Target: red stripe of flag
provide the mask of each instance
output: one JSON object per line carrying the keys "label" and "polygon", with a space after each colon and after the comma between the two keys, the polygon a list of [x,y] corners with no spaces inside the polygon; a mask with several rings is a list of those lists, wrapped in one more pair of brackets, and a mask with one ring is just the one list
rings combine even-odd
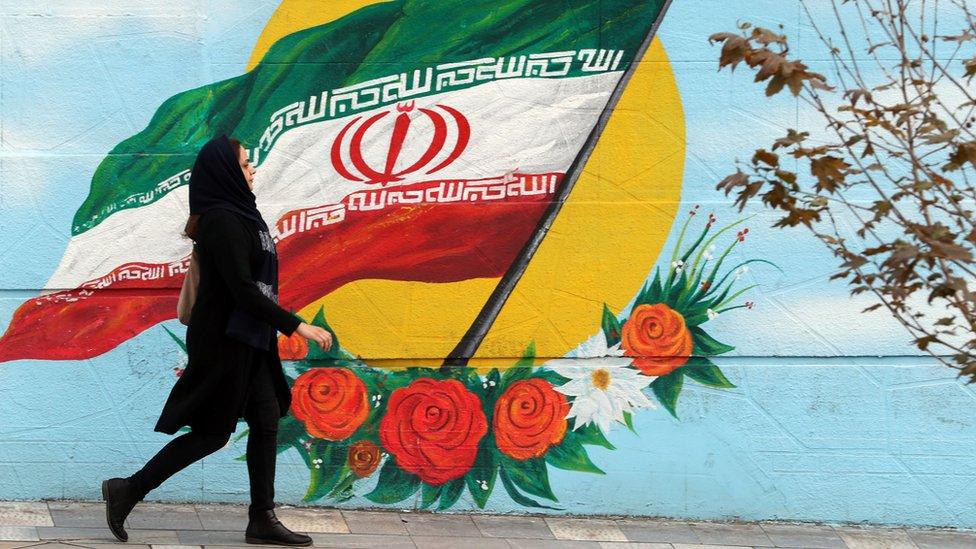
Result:
{"label": "red stripe of flag", "polygon": [[[562,174],[540,174],[555,183],[544,193],[511,196],[496,200],[389,205],[380,210],[347,210],[342,222],[318,226],[282,239],[277,246],[281,259],[280,300],[283,307],[296,311],[347,283],[361,279],[378,279],[431,282],[450,282],[483,277],[500,278],[526,242],[548,204]],[[114,270],[115,280],[99,289],[97,279],[76,289],[52,293],[28,300],[17,309],[0,343],[0,362],[23,359],[78,360],[100,355],[158,323],[175,318],[178,291],[184,277],[182,273],[171,274],[168,264],[129,263]],[[159,269],[160,277],[149,280],[118,278],[121,271],[130,268]],[[400,190],[431,189],[431,182],[396,187]]]}

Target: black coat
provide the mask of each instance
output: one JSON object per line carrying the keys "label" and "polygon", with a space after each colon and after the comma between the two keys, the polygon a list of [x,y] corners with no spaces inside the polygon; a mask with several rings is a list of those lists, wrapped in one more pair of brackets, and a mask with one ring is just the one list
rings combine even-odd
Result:
{"label": "black coat", "polygon": [[272,331],[269,351],[255,348],[231,338],[224,334],[228,318],[237,304],[253,317],[266,321],[278,331],[290,336],[303,320],[279,306],[259,290],[252,277],[259,267],[261,245],[256,225],[245,217],[225,209],[215,209],[205,212],[199,219],[195,236],[200,278],[197,296],[186,333],[188,364],[172,389],[153,431],[174,434],[181,426],[188,425],[199,432],[220,433],[233,433],[246,405],[248,383],[255,367],[270,367],[281,418],[288,412],[292,396],[281,368],[276,334]]}

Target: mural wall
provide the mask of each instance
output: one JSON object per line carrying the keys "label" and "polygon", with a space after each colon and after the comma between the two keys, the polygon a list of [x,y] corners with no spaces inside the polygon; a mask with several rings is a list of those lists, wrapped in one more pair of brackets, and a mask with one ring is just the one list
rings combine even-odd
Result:
{"label": "mural wall", "polygon": [[[742,155],[804,121],[796,99],[762,97],[743,74],[716,73],[718,52],[706,39],[743,18],[784,29],[815,60],[817,47],[794,2],[676,2],[628,0],[240,2],[234,11],[209,11],[204,2],[106,2],[48,7],[12,0],[0,6],[0,326],[0,499],[98,499],[100,479],[131,474],[170,437],[151,431],[166,396],[185,366],[184,328],[176,319],[176,299],[191,248],[180,234],[186,219],[189,170],[199,146],[218,133],[239,137],[256,167],[255,192],[281,254],[281,304],[333,333],[338,344],[326,352],[296,336],[279,340],[294,404],[280,425],[277,500],[290,504],[687,517],[810,520],[976,526],[976,488],[963,467],[976,449],[973,389],[917,351],[896,323],[830,278],[836,260],[807,234],[772,228],[773,215],[756,207],[741,213],[714,186]],[[248,501],[243,420],[228,446],[175,476],[148,497],[166,501]]]}

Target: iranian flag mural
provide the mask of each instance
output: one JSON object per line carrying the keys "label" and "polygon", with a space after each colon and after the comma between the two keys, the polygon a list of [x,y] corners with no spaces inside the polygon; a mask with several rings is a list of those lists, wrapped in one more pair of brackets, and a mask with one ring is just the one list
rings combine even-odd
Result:
{"label": "iranian flag mural", "polygon": [[[827,40],[850,40],[841,57],[875,50],[885,62],[884,14],[861,25],[856,1],[757,2],[642,0],[130,0],[55,2],[0,1],[0,501],[99,500],[101,479],[133,473],[170,438],[152,429],[175,383],[188,381],[208,365],[188,360],[194,343],[175,315],[193,241],[185,237],[190,170],[202,145],[219,134],[239,139],[255,167],[254,190],[280,254],[280,301],[285,308],[334,337],[329,350],[296,334],[276,339],[292,403],[276,423],[280,503],[352,509],[668,517],[683,521],[746,519],[976,528],[976,488],[954,465],[976,452],[976,422],[965,420],[976,392],[914,346],[870,297],[829,282],[837,260],[820,241],[769,228],[779,216],[715,188],[728,173],[794,178],[799,187],[819,184],[818,174],[789,151],[834,143],[814,108],[786,91],[768,99],[750,91],[755,74],[717,70],[735,46],[766,44],[787,69],[812,60],[833,85]],[[247,422],[241,417],[230,440],[191,473],[175,476],[146,501],[247,503]],[[907,7],[952,75],[964,75],[971,21],[942,2],[883,2]],[[827,106],[845,107],[844,94],[817,90]],[[850,227],[853,214],[835,211],[837,228]]]}
{"label": "iranian flag mural", "polygon": [[0,361],[24,359],[82,359],[102,354],[154,325],[175,317],[177,296],[189,259],[190,241],[179,237],[186,219],[189,170],[200,145],[223,132],[241,139],[257,169],[255,192],[264,217],[272,224],[282,260],[281,305],[296,311],[351,282],[364,279],[444,282],[503,277],[556,213],[551,204],[566,197],[580,162],[598,135],[599,125],[663,14],[664,1],[633,0],[564,2],[551,0],[487,3],[442,1],[376,2],[326,23],[278,38],[255,67],[241,76],[177,94],[161,104],[146,129],[119,143],[102,161],[92,179],[89,195],[74,215],[70,243],[42,293],[20,305],[0,342]]}
{"label": "iranian flag mural", "polygon": [[[297,335],[278,339],[293,403],[279,423],[278,451],[296,453],[310,473],[302,501],[447,509],[479,507],[565,510],[567,492],[550,485],[554,470],[600,475],[610,473],[594,449],[613,451],[612,429],[637,431],[635,413],[658,407],[678,418],[683,387],[734,388],[715,358],[735,348],[710,336],[705,326],[718,315],[752,307],[742,275],[764,259],[738,257],[749,232],[744,219],[722,220],[696,206],[682,208],[674,244],[661,254],[677,213],[684,157],[683,121],[677,87],[662,47],[651,42],[668,3],[644,0],[404,1],[351,0],[332,3],[283,1],[265,27],[247,70],[239,77],[180,93],[163,102],[144,130],[120,143],[98,164],[87,197],[74,214],[69,245],[42,293],[20,305],[0,342],[0,360],[80,360],[104,354],[152,327],[186,357],[187,341],[171,327],[192,243],[179,235],[188,216],[188,174],[200,146],[217,134],[233,135],[243,142],[256,169],[255,194],[281,254],[280,302],[333,335],[334,345],[327,351]],[[329,302],[345,292],[354,298]]]}

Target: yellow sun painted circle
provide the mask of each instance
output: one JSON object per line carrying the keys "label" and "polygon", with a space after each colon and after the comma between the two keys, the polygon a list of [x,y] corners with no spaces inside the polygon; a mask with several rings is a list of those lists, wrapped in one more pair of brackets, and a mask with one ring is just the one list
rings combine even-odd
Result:
{"label": "yellow sun painted circle", "polygon": [[[554,223],[471,363],[480,367],[509,367],[534,341],[538,360],[562,356],[588,337],[598,332],[604,303],[617,313],[638,291],[657,260],[679,205],[685,155],[685,125],[677,83],[661,42],[655,39],[635,71],[582,173]],[[309,320],[322,305],[344,348],[379,366],[438,365],[462,337],[498,282],[497,278],[445,283],[362,280],[349,283],[298,312]],[[283,0],[265,27],[253,51],[248,69],[252,68],[278,39],[297,31],[334,20],[377,0]]]}

